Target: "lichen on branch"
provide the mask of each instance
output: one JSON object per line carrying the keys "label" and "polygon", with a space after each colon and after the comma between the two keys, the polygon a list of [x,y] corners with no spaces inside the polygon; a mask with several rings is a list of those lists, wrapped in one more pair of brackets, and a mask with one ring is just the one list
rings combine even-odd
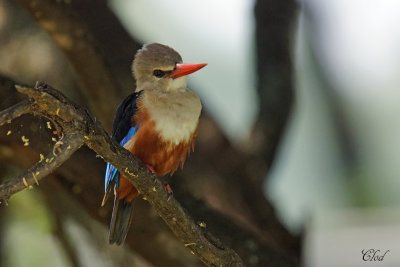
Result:
{"label": "lichen on branch", "polygon": [[34,88],[15,86],[19,92],[28,95],[29,99],[0,112],[0,126],[18,117],[28,113],[45,117],[53,123],[58,130],[60,138],[49,155],[22,174],[0,185],[0,199],[6,202],[11,195],[34,184],[56,169],[72,155],[81,145],[85,144],[105,160],[116,166],[143,195],[170,228],[180,241],[206,264],[210,266],[245,266],[236,252],[224,245],[204,228],[195,223],[191,216],[186,212],[175,198],[168,199],[168,195],[160,181],[148,171],[147,167],[133,155],[110,138],[99,122],[91,117],[87,110],[72,102],[61,93],[43,82],[38,82]]}

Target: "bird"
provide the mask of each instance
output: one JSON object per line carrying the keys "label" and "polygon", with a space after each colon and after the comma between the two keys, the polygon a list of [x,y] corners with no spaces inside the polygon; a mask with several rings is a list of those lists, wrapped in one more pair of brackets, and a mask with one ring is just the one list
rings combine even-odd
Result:
{"label": "bird", "polygon": [[[111,138],[133,154],[145,164],[153,174],[159,177],[174,173],[179,167],[183,168],[186,158],[194,148],[202,106],[199,97],[187,87],[186,75],[190,74],[206,66],[206,63],[194,64],[184,64],[179,53],[169,46],[158,43],[152,43],[143,46],[135,55],[132,65],[132,70],[136,83],[136,90],[126,97],[118,107],[114,116]],[[108,162],[105,174],[105,192],[102,203],[104,205],[111,191],[114,191],[114,202],[109,231],[109,243],[119,245],[124,243],[133,218],[133,208],[134,200],[140,193],[117,168]]]}

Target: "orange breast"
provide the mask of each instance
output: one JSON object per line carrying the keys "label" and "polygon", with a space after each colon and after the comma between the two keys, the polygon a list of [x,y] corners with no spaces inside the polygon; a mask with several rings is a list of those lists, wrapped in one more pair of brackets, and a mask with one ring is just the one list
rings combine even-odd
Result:
{"label": "orange breast", "polygon": [[169,141],[163,140],[161,136],[155,130],[155,123],[150,119],[148,114],[144,108],[142,111],[137,113],[134,120],[140,124],[139,129],[133,138],[132,144],[128,149],[144,163],[152,166],[158,176],[162,176],[177,170],[179,166],[183,167],[185,160],[189,154],[194,148],[194,141],[197,134],[197,127],[188,140],[184,140],[178,144],[174,144]]}
{"label": "orange breast", "polygon": [[[172,175],[180,166],[183,167],[185,161],[190,152],[194,150],[195,139],[197,134],[198,129],[197,127],[188,140],[184,140],[178,144],[174,144],[169,141],[163,140],[161,136],[155,131],[155,122],[151,120],[145,108],[141,108],[135,115],[134,120],[137,125],[139,125],[139,129],[130,141],[123,146],[137,157],[144,163],[150,165],[154,170],[157,176],[163,176],[169,173]],[[118,198],[130,202],[140,193],[137,190],[122,174],[120,180],[120,184],[118,190]]]}

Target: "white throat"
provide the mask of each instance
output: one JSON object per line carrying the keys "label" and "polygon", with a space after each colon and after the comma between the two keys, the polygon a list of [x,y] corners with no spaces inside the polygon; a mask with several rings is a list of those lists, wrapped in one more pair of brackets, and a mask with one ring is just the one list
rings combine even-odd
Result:
{"label": "white throat", "polygon": [[168,79],[169,81],[169,85],[167,91],[183,91],[187,89],[187,85],[186,76],[185,76],[174,79]]}
{"label": "white throat", "polygon": [[[144,105],[148,111],[151,119],[155,121],[155,129],[165,141],[168,141],[175,145],[177,145],[182,142],[188,142],[196,129],[201,111],[201,104],[199,99],[196,94],[195,94],[185,87],[179,91],[183,87],[175,87],[176,91],[172,91],[165,93],[145,92],[143,100]],[[180,83],[176,81],[176,86]]]}

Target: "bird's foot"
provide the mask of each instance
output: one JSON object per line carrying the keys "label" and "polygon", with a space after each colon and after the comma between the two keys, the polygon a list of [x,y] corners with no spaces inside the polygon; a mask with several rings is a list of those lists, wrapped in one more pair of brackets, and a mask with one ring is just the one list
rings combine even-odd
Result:
{"label": "bird's foot", "polygon": [[173,196],[173,192],[170,186],[167,182],[163,181],[162,182],[163,186],[164,186],[166,191],[168,195],[167,200],[168,200]]}
{"label": "bird's foot", "polygon": [[154,169],[151,165],[147,164],[145,164],[149,170],[152,174],[155,174],[155,170]]}

